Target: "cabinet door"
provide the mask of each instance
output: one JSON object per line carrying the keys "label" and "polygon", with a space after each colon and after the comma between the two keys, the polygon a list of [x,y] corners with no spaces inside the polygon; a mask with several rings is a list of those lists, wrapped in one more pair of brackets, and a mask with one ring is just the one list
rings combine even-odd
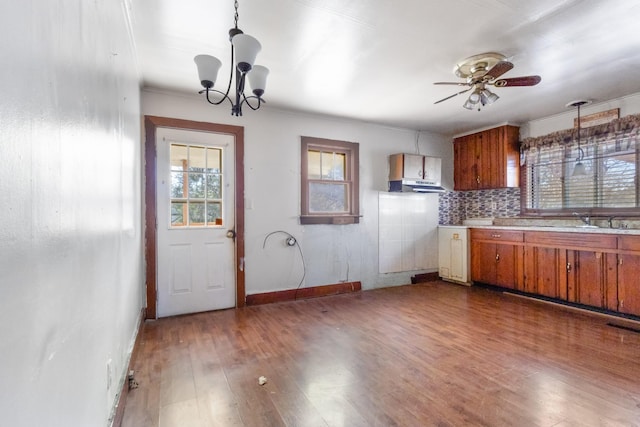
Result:
{"label": "cabinet door", "polygon": [[477,182],[476,165],[477,158],[475,139],[474,134],[454,139],[454,189],[457,191],[476,190],[478,186]]}
{"label": "cabinet door", "polygon": [[604,291],[604,278],[605,266],[604,262],[605,258],[603,252],[583,251],[567,251],[568,260],[573,267],[569,272],[568,277],[568,291],[569,301],[596,307],[604,307],[605,296]]}
{"label": "cabinet door", "polygon": [[495,258],[496,262],[496,285],[507,288],[521,290],[523,289],[522,280],[523,246],[508,244],[496,244],[496,254]]}
{"label": "cabinet door", "polygon": [[471,281],[491,284],[496,284],[496,244],[492,243],[472,241],[471,248]]}
{"label": "cabinet door", "polygon": [[624,255],[620,254],[618,257],[618,282],[617,291],[618,305],[617,309],[621,312],[640,316],[640,255]]}
{"label": "cabinet door", "polygon": [[524,289],[526,292],[533,293],[554,298],[567,299],[567,282],[566,259],[566,251],[557,248],[532,246],[526,248],[526,263],[525,267],[526,279]]}
{"label": "cabinet door", "polygon": [[483,132],[481,141],[482,167],[479,173],[480,179],[480,187],[485,189],[494,188],[500,188],[505,186],[505,181],[504,176],[505,174],[502,160],[504,156],[504,145],[501,140],[502,128],[495,128]]}
{"label": "cabinet door", "polygon": [[403,168],[404,166],[403,175],[404,178],[418,179],[423,179],[424,175],[424,163],[423,156],[419,155],[407,154],[403,154],[404,157]]}

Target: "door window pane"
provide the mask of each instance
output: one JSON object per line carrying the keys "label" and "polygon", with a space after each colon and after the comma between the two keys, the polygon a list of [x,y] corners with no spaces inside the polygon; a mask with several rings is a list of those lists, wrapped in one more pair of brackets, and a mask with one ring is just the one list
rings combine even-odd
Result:
{"label": "door window pane", "polygon": [[170,189],[171,198],[187,198],[187,192],[184,184],[185,178],[186,173],[182,172],[171,172],[171,191]]}
{"label": "door window pane", "polygon": [[171,170],[169,191],[170,195],[170,227],[183,227],[222,226],[222,187],[223,183],[222,172],[222,148],[217,148],[171,143],[170,148],[170,160]]}
{"label": "door window pane", "polygon": [[191,173],[189,175],[189,198],[194,198],[203,199],[205,196],[205,174]]}
{"label": "door window pane", "polygon": [[188,147],[184,145],[176,144],[170,144],[170,169],[173,171],[185,171],[187,166],[188,158]]}
{"label": "door window pane", "polygon": [[207,175],[207,190],[206,199],[222,199],[221,182],[221,175]]}
{"label": "door window pane", "polygon": [[207,168],[206,173],[213,173],[218,174],[222,172],[221,167],[222,162],[221,159],[222,150],[218,148],[207,148]]}
{"label": "door window pane", "polygon": [[171,216],[170,214],[171,222],[171,226],[176,227],[182,227],[187,225],[186,220],[186,215],[187,203],[181,202],[171,202]]}
{"label": "door window pane", "polygon": [[189,172],[204,172],[206,165],[206,159],[205,154],[206,152],[204,147],[199,147],[189,146]]}
{"label": "door window pane", "polygon": [[205,204],[201,202],[189,202],[189,225],[196,226],[200,226],[204,225],[205,221]]}
{"label": "door window pane", "polygon": [[207,208],[207,221],[208,225],[218,225],[218,226],[222,225],[222,211],[220,202],[207,202],[206,206]]}

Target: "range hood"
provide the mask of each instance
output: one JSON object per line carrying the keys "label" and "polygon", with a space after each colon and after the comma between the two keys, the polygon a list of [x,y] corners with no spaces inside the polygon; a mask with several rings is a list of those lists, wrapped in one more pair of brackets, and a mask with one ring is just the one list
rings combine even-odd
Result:
{"label": "range hood", "polygon": [[389,156],[389,192],[441,193],[446,191],[441,185],[441,158],[413,154],[402,153]]}

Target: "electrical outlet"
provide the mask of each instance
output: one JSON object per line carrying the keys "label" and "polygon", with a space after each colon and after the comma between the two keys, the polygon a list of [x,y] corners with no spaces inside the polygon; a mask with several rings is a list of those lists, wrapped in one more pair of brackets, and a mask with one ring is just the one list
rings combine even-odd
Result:
{"label": "electrical outlet", "polygon": [[496,210],[497,208],[497,202],[491,202],[491,208],[492,210]]}

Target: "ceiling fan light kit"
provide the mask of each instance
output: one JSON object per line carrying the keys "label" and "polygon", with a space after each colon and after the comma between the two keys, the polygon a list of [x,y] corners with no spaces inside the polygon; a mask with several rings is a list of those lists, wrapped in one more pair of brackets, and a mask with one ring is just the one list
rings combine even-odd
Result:
{"label": "ceiling fan light kit", "polygon": [[507,61],[505,56],[499,53],[489,52],[472,56],[456,64],[453,71],[456,76],[465,79],[465,82],[436,82],[435,85],[446,85],[469,86],[469,88],[454,94],[435,102],[437,104],[461,94],[472,91],[463,105],[465,109],[472,110],[476,108],[480,111],[482,106],[490,105],[499,99],[498,95],[490,91],[486,86],[491,85],[498,87],[525,86],[532,86],[538,84],[541,80],[540,76],[535,75],[511,78],[497,79],[501,76],[513,68],[514,66],[511,62]]}
{"label": "ceiling fan light kit", "polygon": [[[265,91],[266,81],[269,71],[266,67],[259,65],[254,65],[257,55],[261,49],[261,45],[257,39],[244,33],[238,27],[238,1],[234,0],[235,13],[234,18],[234,28],[229,29],[229,36],[231,44],[231,60],[229,82],[225,93],[214,88],[218,73],[223,63],[217,58],[210,55],[198,55],[193,59],[196,64],[201,85],[205,88],[198,93],[205,95],[207,101],[213,105],[218,105],[227,100],[231,103],[231,115],[242,116],[242,107],[245,103],[253,110],[259,109],[262,104],[266,102],[262,97]],[[254,96],[246,96],[244,92],[247,77]],[[235,69],[235,103],[229,95],[234,77]],[[223,96],[217,100],[213,100],[209,94],[216,93]],[[251,105],[251,99],[258,100],[255,105]]]}

